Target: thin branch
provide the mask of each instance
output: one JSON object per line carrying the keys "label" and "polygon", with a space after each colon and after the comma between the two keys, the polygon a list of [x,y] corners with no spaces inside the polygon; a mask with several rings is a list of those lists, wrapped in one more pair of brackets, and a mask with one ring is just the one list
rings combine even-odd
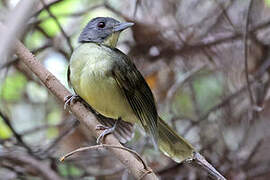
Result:
{"label": "thin branch", "polygon": [[186,82],[195,75],[207,66],[204,64],[197,67],[196,67],[188,72],[187,72],[179,78],[176,81],[170,88],[167,93],[167,99],[170,101],[173,97],[177,90],[178,89]]}
{"label": "thin branch", "polygon": [[[211,113],[216,111],[223,107],[229,103],[235,98],[237,98],[239,95],[247,90],[247,85],[244,86],[235,92],[228,96],[221,102],[216,105],[208,110],[204,115],[203,115],[196,121],[194,122],[193,120],[192,122],[185,130],[183,134],[186,134],[190,129],[196,125],[200,124],[201,123],[206,120]],[[254,78],[249,82],[252,84],[256,82],[270,67],[270,59],[269,59],[263,63],[258,69],[256,72],[255,71]]]}
{"label": "thin branch", "polygon": [[47,6],[44,6],[41,8],[36,12],[31,16],[34,17],[35,17],[39,15],[45,8],[49,8],[54,5],[63,1],[64,0],[56,0],[51,2],[47,4],[45,5]]}
{"label": "thin branch", "polygon": [[251,9],[253,2],[253,0],[250,0],[247,11],[246,22],[245,26],[244,39],[244,53],[245,69],[245,77],[246,79],[248,92],[251,105],[251,106],[253,110],[254,102],[253,96],[252,92],[249,78],[248,71],[248,57],[247,59],[248,53],[248,46],[247,41],[248,35],[249,19]]}
{"label": "thin branch", "polygon": [[241,88],[237,91],[228,96],[221,102],[207,111],[204,115],[199,118],[198,122],[200,122],[208,118],[208,117],[212,112],[216,111],[229,103],[230,103],[231,100],[237,97],[246,90],[247,87],[245,86]]}
{"label": "thin branch", "polygon": [[[13,44],[14,37],[20,37],[20,36],[25,28],[26,27],[26,23],[25,22],[29,19],[29,15],[34,6],[37,4],[35,0],[30,0],[26,1],[19,1],[17,4],[8,15],[6,18],[6,23],[7,29],[2,29],[1,33],[0,50],[0,58],[2,62],[5,62],[5,60],[8,56]],[[11,19],[13,20],[11,22],[10,18]],[[5,34],[5,36],[2,35]]]}
{"label": "thin branch", "polygon": [[[49,47],[52,46],[53,43],[51,38],[49,34],[42,28],[38,25],[36,26],[36,30],[37,30],[44,35],[44,37],[48,39],[47,45],[48,43]],[[59,54],[60,53],[68,60],[70,56],[69,53],[68,53],[63,49],[59,47],[54,47],[57,51],[58,49]],[[31,53],[35,54],[34,51]]]}
{"label": "thin branch", "polygon": [[208,162],[207,161],[202,155],[199,154],[201,153],[196,152],[195,151],[194,156],[192,160],[196,162],[196,164],[200,165],[200,166],[212,175],[215,179],[220,180],[226,180],[226,178],[221,175],[212,165]]}
{"label": "thin branch", "polygon": [[60,158],[60,160],[61,162],[65,160],[67,158],[78,152],[82,152],[83,151],[96,149],[103,148],[112,148],[121,149],[129,152],[133,154],[137,159],[141,161],[144,167],[144,169],[148,171],[149,168],[148,167],[140,155],[135,151],[131,149],[125,147],[109,145],[105,144],[103,144],[99,145],[91,146],[87,147],[79,148],[67,154]]}
{"label": "thin branch", "polygon": [[138,7],[141,2],[141,0],[135,0],[135,6],[133,14],[133,15],[134,20],[137,13]]}
{"label": "thin branch", "polygon": [[0,155],[0,161],[6,160],[11,161],[13,165],[21,164],[30,166],[30,168],[39,172],[39,176],[45,178],[43,179],[52,180],[62,180],[62,178],[58,176],[58,174],[53,171],[47,162],[43,162],[34,158],[31,156],[25,153],[17,152],[2,152],[1,150]]}
{"label": "thin branch", "polygon": [[[91,6],[83,10],[75,12],[69,13],[58,13],[57,16],[59,18],[63,17],[66,18],[71,18],[83,16],[85,14],[93,10],[101,7],[105,7],[104,3],[100,3],[102,4],[96,4],[98,5]],[[47,16],[42,18],[36,19],[30,22],[29,21],[29,25],[37,26],[43,22],[47,20],[52,17],[49,15]]]}
{"label": "thin branch", "polygon": [[[217,45],[226,43],[231,41],[239,39],[244,36],[239,32],[236,32],[231,34],[220,38],[214,38],[213,40],[207,41],[201,41],[193,45],[187,45],[187,44],[181,49],[174,52],[176,54],[180,54],[191,51],[199,50],[204,48],[216,46]],[[268,27],[269,25],[270,27],[270,20],[267,20],[260,23],[259,23],[253,27],[251,27],[249,31],[246,33],[250,34],[258,32],[258,31]]]}
{"label": "thin branch", "polygon": [[247,165],[250,164],[250,163],[252,159],[258,151],[259,148],[261,147],[264,140],[262,139],[260,139],[256,144],[245,161],[243,164]]}
{"label": "thin branch", "polygon": [[44,7],[48,13],[55,21],[55,22],[59,28],[61,32],[65,38],[72,54],[73,50],[73,48],[71,44],[71,41],[69,37],[64,30],[56,16],[51,12],[49,7],[45,5],[47,4],[43,1],[45,0],[40,0]]}
{"label": "thin branch", "polygon": [[179,168],[183,167],[184,163],[179,163],[175,164],[169,167],[167,167],[158,171],[157,174],[161,176],[166,176],[168,174],[169,175],[170,173],[170,176],[173,172],[174,171],[178,171]]}
{"label": "thin branch", "polygon": [[76,121],[72,122],[70,127],[69,127],[56,138],[49,146],[49,147],[42,152],[42,155],[45,155],[45,157],[48,156],[51,150],[52,149],[65,137],[69,134],[73,132],[74,131],[77,126],[78,128],[79,122],[80,121],[74,120]]}
{"label": "thin branch", "polygon": [[54,125],[45,124],[35,127],[31,129],[26,130],[21,133],[21,136],[26,136],[40,131],[45,130],[52,127],[58,128],[63,126],[63,124],[64,126],[66,122],[61,122],[61,123]]}
{"label": "thin branch", "polygon": [[3,64],[0,66],[0,70],[2,70],[2,69],[10,67],[12,65],[17,62],[17,59],[13,59],[13,60],[8,61]]}
{"label": "thin branch", "polygon": [[5,115],[4,114],[1,110],[0,113],[0,118],[1,116],[3,120],[9,128],[13,134],[15,138],[16,138],[19,143],[20,144],[25,148],[26,148],[29,153],[32,153],[32,149],[26,144],[22,138],[22,136],[16,132],[16,131],[10,121],[8,117]]}
{"label": "thin branch", "polygon": [[226,6],[228,7],[224,7],[223,3],[221,3],[216,0],[214,0],[215,2],[219,7],[222,11],[222,14],[227,21],[233,29],[235,33],[236,31],[237,33],[237,31],[227,12],[227,9],[232,6],[233,2],[229,1],[229,5]]}

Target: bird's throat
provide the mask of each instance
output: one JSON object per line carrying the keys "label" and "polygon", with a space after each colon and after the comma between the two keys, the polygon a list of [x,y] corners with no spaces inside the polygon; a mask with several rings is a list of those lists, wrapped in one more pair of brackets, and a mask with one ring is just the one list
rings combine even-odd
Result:
{"label": "bird's throat", "polygon": [[118,41],[119,35],[121,33],[118,32],[114,32],[116,33],[113,33],[107,38],[106,39],[102,44],[106,45],[113,48],[116,47]]}

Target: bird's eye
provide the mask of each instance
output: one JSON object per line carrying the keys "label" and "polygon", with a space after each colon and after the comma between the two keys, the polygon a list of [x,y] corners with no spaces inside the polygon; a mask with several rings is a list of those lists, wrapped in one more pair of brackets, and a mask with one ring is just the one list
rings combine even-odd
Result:
{"label": "bird's eye", "polygon": [[105,27],[105,23],[103,22],[99,22],[97,26],[100,28],[104,28]]}

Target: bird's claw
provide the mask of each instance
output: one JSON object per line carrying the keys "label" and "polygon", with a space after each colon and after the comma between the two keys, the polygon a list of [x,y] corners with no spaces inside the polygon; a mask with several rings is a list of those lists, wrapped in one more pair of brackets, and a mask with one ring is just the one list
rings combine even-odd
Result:
{"label": "bird's claw", "polygon": [[71,105],[70,104],[75,102],[79,100],[81,98],[77,95],[68,95],[70,96],[66,96],[64,100],[65,101],[64,108],[65,109],[67,109],[67,106]]}
{"label": "bird's claw", "polygon": [[106,126],[100,124],[96,126],[96,130],[103,130],[110,129],[108,128],[110,127]]}
{"label": "bird's claw", "polygon": [[101,124],[96,126],[96,130],[103,130],[103,131],[98,137],[96,143],[98,144],[102,143],[103,140],[105,136],[114,132],[116,128],[117,124],[117,120],[114,125],[112,126],[114,127],[109,127],[102,125]]}

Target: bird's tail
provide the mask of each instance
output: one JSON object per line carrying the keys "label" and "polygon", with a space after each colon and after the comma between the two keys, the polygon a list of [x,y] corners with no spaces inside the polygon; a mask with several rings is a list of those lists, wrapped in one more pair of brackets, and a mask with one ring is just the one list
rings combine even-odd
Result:
{"label": "bird's tail", "polygon": [[180,162],[187,159],[192,158],[195,151],[192,145],[188,143],[185,139],[177,134],[160,118],[159,117],[158,124],[158,142],[159,148],[163,153],[171,158],[177,162]]}

